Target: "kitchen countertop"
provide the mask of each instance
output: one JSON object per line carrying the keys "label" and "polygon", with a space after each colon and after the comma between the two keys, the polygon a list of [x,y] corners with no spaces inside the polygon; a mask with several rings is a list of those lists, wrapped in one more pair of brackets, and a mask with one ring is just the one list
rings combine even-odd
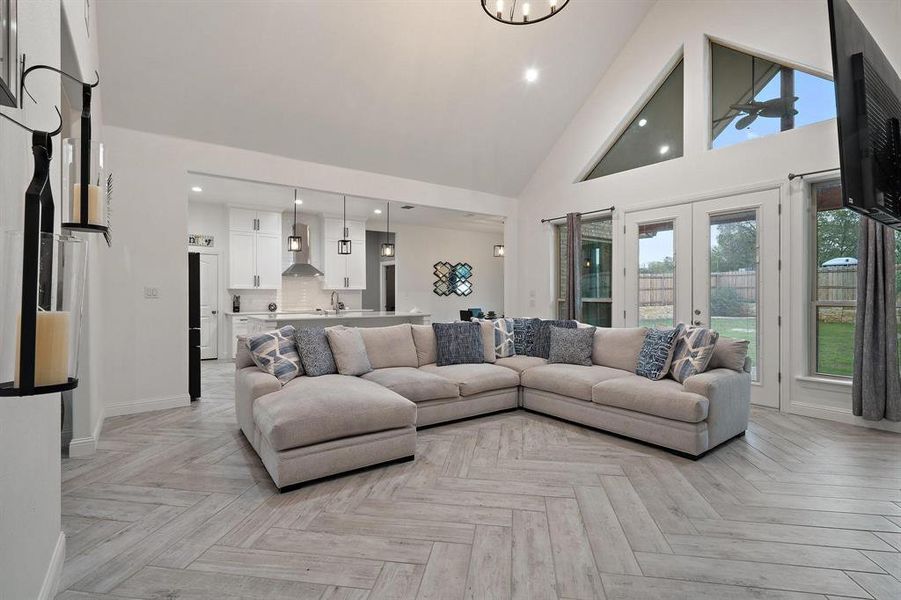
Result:
{"label": "kitchen countertop", "polygon": [[367,311],[349,309],[337,315],[331,312],[327,315],[320,313],[264,313],[257,315],[246,313],[239,313],[249,315],[251,319],[258,321],[286,321],[309,320],[337,320],[391,318],[422,318],[429,317],[430,313],[408,313],[392,311],[375,311],[371,310]]}
{"label": "kitchen countertop", "polygon": [[[225,311],[222,313],[228,316],[273,316],[290,315],[307,314],[316,315],[320,313],[314,308],[307,309],[302,308],[300,309],[285,310],[273,312],[267,311],[243,311],[236,313],[232,311]],[[372,309],[345,309],[345,312],[377,312]]]}

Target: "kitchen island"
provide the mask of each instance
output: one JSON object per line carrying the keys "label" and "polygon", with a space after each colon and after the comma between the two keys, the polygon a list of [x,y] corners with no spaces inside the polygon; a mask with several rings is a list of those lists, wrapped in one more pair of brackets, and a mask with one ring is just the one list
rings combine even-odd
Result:
{"label": "kitchen island", "polygon": [[297,329],[343,325],[353,327],[380,327],[405,323],[418,324],[430,324],[430,314],[424,313],[405,313],[390,311],[363,311],[350,309],[336,312],[332,311],[326,311],[307,313],[287,313],[248,315],[247,320],[248,324],[247,333],[251,335],[280,328],[286,325],[292,325]]}

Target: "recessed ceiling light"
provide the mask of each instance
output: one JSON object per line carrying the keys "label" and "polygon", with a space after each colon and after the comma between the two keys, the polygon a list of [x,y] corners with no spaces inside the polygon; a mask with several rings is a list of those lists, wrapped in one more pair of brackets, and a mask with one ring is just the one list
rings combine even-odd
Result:
{"label": "recessed ceiling light", "polygon": [[382,210],[380,209],[374,209],[373,213],[374,212],[376,214],[382,214]]}
{"label": "recessed ceiling light", "polygon": [[644,127],[647,123],[647,119],[643,118],[638,121],[639,128],[640,127]]}
{"label": "recessed ceiling light", "polygon": [[659,154],[664,155],[668,153],[670,149],[671,148],[667,145],[661,145],[659,149]]}
{"label": "recessed ceiling light", "polygon": [[198,186],[194,186],[190,189],[194,192],[197,193],[203,192],[202,187]]}
{"label": "recessed ceiling light", "polygon": [[525,71],[524,78],[525,80],[530,83],[537,81],[539,74],[537,68],[529,68]]}

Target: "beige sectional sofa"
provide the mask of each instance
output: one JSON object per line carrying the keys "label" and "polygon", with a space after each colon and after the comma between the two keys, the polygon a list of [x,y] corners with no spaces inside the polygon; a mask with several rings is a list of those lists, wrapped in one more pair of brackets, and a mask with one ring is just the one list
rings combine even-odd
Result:
{"label": "beige sectional sofa", "polygon": [[667,378],[656,382],[634,374],[645,333],[644,328],[596,329],[591,366],[549,363],[542,358],[523,356],[496,359],[494,363],[436,366],[436,340],[430,326],[404,325],[360,330],[373,370],[359,377],[341,375],[301,376],[282,386],[276,378],[257,368],[240,339],[236,360],[236,416],[241,428],[279,488],[363,467],[414,456],[417,427],[520,407],[658,445],[695,457],[744,432],[749,419],[750,377],[746,370],[714,369],[678,382]]}

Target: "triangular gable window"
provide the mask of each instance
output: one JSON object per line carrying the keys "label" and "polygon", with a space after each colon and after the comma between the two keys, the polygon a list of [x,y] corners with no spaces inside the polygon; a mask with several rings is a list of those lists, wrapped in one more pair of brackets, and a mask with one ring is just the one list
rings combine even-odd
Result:
{"label": "triangular gable window", "polygon": [[831,80],[711,42],[712,148],[720,148],[836,117],[834,86]]}
{"label": "triangular gable window", "polygon": [[584,179],[588,180],[680,157],[683,155],[683,131],[684,127],[683,112],[683,63],[681,59],[625,130]]}

